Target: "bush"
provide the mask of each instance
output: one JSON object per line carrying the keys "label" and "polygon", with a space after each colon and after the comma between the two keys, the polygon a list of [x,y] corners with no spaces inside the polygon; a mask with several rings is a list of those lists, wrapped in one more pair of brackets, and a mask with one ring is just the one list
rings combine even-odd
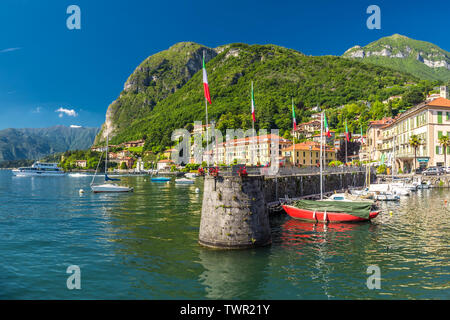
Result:
{"label": "bush", "polygon": [[378,173],[376,174],[385,174],[386,172],[386,166],[387,165],[383,164],[378,167],[376,172]]}
{"label": "bush", "polygon": [[337,167],[342,165],[344,164],[340,161],[336,160],[335,161],[331,161],[329,164],[330,167],[335,167],[335,166]]}

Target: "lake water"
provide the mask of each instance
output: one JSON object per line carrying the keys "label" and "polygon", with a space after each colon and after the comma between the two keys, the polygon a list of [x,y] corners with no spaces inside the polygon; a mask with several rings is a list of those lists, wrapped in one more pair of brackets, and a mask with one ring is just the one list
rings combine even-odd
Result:
{"label": "lake water", "polygon": [[[450,189],[419,191],[397,203],[382,203],[384,212],[371,223],[318,225],[292,220],[283,213],[271,217],[273,243],[269,247],[240,251],[220,251],[204,248],[197,244],[202,198],[202,179],[197,179],[195,185],[180,185],[150,182],[149,177],[126,177],[120,182],[135,187],[135,192],[128,194],[92,194],[89,189],[90,177],[14,177],[10,171],[0,171],[0,299],[7,299],[411,299],[450,299],[450,293],[450,207],[444,201],[450,198]],[[71,265],[78,265],[81,271],[81,290],[69,290],[66,285],[67,277],[66,268]],[[381,289],[369,290],[366,283],[368,277],[367,268],[374,265],[380,268]],[[80,187],[87,192],[79,196]]]}

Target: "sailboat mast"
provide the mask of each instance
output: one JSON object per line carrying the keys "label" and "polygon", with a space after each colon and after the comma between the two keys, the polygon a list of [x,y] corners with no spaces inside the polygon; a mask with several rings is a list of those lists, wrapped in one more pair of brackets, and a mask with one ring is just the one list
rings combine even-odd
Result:
{"label": "sailboat mast", "polygon": [[323,118],[324,112],[322,112],[321,115],[321,122],[320,141],[320,199],[323,200],[323,180],[322,163],[322,154],[323,136]]}
{"label": "sailboat mast", "polygon": [[109,135],[107,135],[106,151],[106,155],[105,168],[105,174],[107,174],[108,157],[108,153],[109,139]]}

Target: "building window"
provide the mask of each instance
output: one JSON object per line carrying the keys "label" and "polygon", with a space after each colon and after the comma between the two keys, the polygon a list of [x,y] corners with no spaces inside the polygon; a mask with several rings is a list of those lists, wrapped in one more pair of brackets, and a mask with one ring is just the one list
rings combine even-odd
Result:
{"label": "building window", "polygon": [[440,111],[437,112],[438,118],[438,124],[442,124],[442,112]]}
{"label": "building window", "polygon": [[446,112],[446,120],[449,121],[450,119],[450,113],[448,112]]}

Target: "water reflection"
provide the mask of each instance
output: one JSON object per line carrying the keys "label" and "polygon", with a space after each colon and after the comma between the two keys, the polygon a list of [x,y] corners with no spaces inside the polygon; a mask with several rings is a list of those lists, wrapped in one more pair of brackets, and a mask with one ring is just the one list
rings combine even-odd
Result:
{"label": "water reflection", "polygon": [[267,270],[269,266],[269,259],[270,251],[264,248],[261,248],[252,250],[224,251],[202,248],[199,253],[199,262],[205,269],[199,277],[199,281],[205,286],[206,292],[206,298],[215,299],[265,299],[264,289],[268,275]]}

